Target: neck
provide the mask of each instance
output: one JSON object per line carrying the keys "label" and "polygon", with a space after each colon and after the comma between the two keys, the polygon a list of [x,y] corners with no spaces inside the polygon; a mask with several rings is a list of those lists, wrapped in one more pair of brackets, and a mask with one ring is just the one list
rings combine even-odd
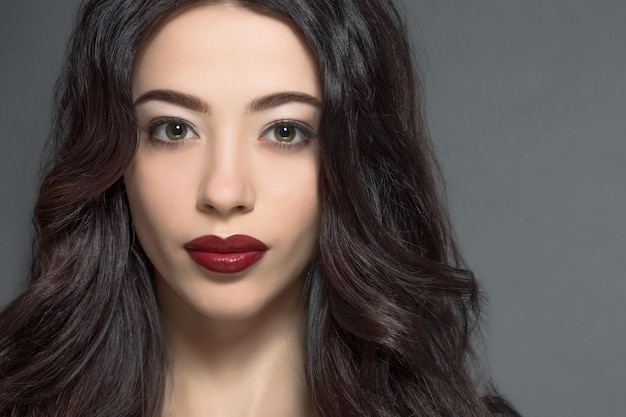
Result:
{"label": "neck", "polygon": [[160,294],[163,325],[166,337],[170,363],[165,401],[164,416],[213,416],[246,417],[271,415],[277,417],[310,416],[314,415],[305,376],[303,352],[304,348],[302,315],[300,305],[302,286],[298,283],[283,300],[278,300],[252,317],[233,319],[208,318],[191,309],[176,296]]}

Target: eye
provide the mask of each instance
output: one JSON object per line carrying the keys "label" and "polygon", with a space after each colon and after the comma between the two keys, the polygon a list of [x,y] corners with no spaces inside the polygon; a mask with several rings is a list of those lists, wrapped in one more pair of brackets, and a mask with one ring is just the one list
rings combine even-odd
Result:
{"label": "eye", "polygon": [[179,118],[160,118],[151,122],[147,129],[150,139],[166,142],[178,142],[192,138],[197,135],[191,124]]}
{"label": "eye", "polygon": [[278,121],[273,123],[264,130],[261,136],[262,139],[273,143],[279,146],[289,146],[304,145],[310,140],[315,138],[316,134],[313,130],[301,122],[291,121]]}

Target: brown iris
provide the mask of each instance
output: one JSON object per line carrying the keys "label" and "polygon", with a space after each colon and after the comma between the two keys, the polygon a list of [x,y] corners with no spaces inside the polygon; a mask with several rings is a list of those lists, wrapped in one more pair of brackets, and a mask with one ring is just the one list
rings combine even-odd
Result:
{"label": "brown iris", "polygon": [[293,127],[283,125],[275,127],[274,131],[275,137],[279,142],[291,142],[294,138],[296,134],[296,129]]}
{"label": "brown iris", "polygon": [[168,138],[173,141],[177,141],[184,138],[187,133],[187,126],[180,123],[173,122],[166,125],[166,134]]}

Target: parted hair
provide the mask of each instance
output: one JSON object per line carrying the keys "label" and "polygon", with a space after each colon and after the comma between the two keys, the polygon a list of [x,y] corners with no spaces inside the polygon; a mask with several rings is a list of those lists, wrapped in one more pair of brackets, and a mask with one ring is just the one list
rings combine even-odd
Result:
{"label": "parted hair", "polygon": [[[491,416],[519,416],[489,385],[475,379],[473,342],[478,331],[481,299],[475,278],[464,265],[456,247],[443,200],[437,166],[422,111],[420,86],[403,19],[391,0],[239,0],[230,2],[287,20],[301,31],[317,61],[323,88],[323,102],[319,129],[321,222],[319,246],[309,266],[303,300],[306,322],[305,363],[309,390],[321,417]],[[67,50],[66,63],[56,86],[54,121],[44,171],[33,216],[31,273],[25,290],[0,313],[0,415],[9,417],[62,416],[81,417],[160,416],[167,356],[153,285],[153,269],[134,234],[122,177],[137,148],[137,127],[130,86],[134,57],[146,38],[166,17],[196,3],[212,3],[198,0],[88,0],[81,6]]]}

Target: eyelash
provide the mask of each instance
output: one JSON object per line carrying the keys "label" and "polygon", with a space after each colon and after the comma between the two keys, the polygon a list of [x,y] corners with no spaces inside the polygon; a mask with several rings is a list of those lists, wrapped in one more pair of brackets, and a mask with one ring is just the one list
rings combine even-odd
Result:
{"label": "eyelash", "polygon": [[172,117],[162,117],[153,120],[149,123],[145,130],[149,138],[154,144],[166,146],[169,148],[174,148],[183,144],[190,138],[182,138],[178,140],[169,140],[158,138],[155,133],[159,129],[169,124],[176,124],[185,126],[189,133],[193,135],[198,135],[196,128],[190,123],[183,119]]}
{"label": "eyelash", "polygon": [[[303,148],[309,144],[311,140],[316,139],[317,133],[304,123],[291,120],[278,120],[265,127],[260,135],[260,139],[278,148],[288,150],[295,150]],[[145,129],[150,141],[159,146],[165,146],[169,148],[175,148],[184,144],[189,138],[182,138],[178,140],[173,140],[161,139],[155,134],[157,130],[169,124],[178,124],[186,127],[189,133],[198,137],[197,129],[190,123],[183,119],[175,117],[161,117],[153,120],[149,123]],[[269,139],[264,139],[267,135],[281,127],[292,128],[296,129],[296,134],[302,137],[294,142],[293,139],[289,142]]]}
{"label": "eyelash", "polygon": [[312,129],[303,123],[291,120],[280,120],[272,123],[262,130],[261,138],[265,138],[268,134],[272,134],[277,128],[283,127],[296,129],[296,135],[300,135],[302,138],[294,142],[293,140],[289,142],[269,139],[263,139],[273,146],[283,149],[295,150],[300,149],[308,145],[311,141],[317,137],[317,133]]}

